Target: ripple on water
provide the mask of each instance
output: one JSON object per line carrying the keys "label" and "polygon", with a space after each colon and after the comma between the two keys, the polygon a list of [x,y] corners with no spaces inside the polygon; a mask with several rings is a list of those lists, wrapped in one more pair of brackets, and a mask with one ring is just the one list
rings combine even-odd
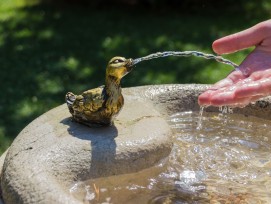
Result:
{"label": "ripple on water", "polygon": [[[169,157],[157,166],[137,173],[90,180],[75,184],[70,190],[75,197],[87,203],[189,203],[225,203],[271,203],[271,160],[270,156],[271,144],[271,121],[261,119],[253,117],[231,114],[208,113],[204,112],[200,120],[198,112],[187,111],[175,114],[169,117],[168,121],[174,132],[174,147]],[[198,128],[199,119],[202,125],[200,129]]]}

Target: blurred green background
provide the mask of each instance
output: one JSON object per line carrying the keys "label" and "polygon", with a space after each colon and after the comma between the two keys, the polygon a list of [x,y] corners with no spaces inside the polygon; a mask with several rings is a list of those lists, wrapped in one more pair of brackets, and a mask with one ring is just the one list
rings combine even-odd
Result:
{"label": "blurred green background", "polygon": [[[67,91],[78,93],[90,88],[104,84],[105,66],[110,58],[117,55],[135,58],[159,51],[173,50],[178,51],[195,50],[212,53],[211,45],[214,40],[225,35],[233,33],[249,27],[259,22],[270,18],[271,3],[267,0],[249,1],[226,0],[222,1],[212,0],[123,0],[108,1],[102,0],[91,1],[83,0],[52,1],[32,0],[0,0],[0,79],[1,83],[0,112],[0,154],[8,147],[19,132],[33,119],[52,108],[64,103],[64,96]],[[123,87],[137,86],[151,84],[180,83],[212,83],[226,76],[233,68],[215,62],[193,57],[189,58],[178,58],[170,57],[141,63],[128,75],[122,81]],[[250,51],[248,50],[225,56],[239,64]]]}

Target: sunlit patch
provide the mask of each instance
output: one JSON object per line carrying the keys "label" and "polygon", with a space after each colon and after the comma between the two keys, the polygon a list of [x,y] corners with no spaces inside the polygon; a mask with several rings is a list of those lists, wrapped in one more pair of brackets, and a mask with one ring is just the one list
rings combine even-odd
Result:
{"label": "sunlit patch", "polygon": [[53,37],[54,35],[54,34],[53,30],[49,29],[47,29],[40,31],[38,34],[38,38],[41,39],[49,39]]}
{"label": "sunlit patch", "polygon": [[80,64],[79,60],[74,57],[71,56],[67,58],[61,58],[58,64],[59,64],[60,67],[63,67],[71,71],[75,71],[79,68],[79,64]]}
{"label": "sunlit patch", "polygon": [[18,31],[14,33],[14,37],[17,38],[28,38],[32,36],[33,36],[33,31],[29,30],[31,29],[25,28],[23,29]]}

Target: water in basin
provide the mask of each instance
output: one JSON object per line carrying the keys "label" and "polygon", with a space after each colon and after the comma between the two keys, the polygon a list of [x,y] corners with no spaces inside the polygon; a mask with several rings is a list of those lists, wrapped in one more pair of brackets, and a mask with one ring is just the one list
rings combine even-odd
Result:
{"label": "water in basin", "polygon": [[[174,147],[169,157],[160,162],[157,166],[132,174],[113,176],[105,178],[99,178],[77,183],[72,186],[70,190],[71,194],[85,203],[142,203],[156,204],[165,203],[174,203],[178,204],[191,203],[271,203],[271,158],[270,154],[271,150],[271,121],[249,116],[233,114],[210,113],[204,112],[200,121],[199,116],[199,112],[178,112],[167,119],[174,132]],[[201,124],[199,129],[199,120]]]}

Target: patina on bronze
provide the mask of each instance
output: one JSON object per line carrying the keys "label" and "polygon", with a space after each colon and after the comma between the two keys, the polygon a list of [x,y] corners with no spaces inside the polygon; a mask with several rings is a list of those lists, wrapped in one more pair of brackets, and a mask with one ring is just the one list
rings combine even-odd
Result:
{"label": "patina on bronze", "polygon": [[100,87],[85,91],[80,95],[76,95],[70,92],[66,93],[66,102],[70,112],[74,120],[78,122],[86,125],[91,127],[96,126],[106,126],[111,125],[115,117],[120,111],[124,103],[124,99],[121,92],[121,88],[120,84],[121,78],[128,74],[132,70],[133,60],[122,57],[117,56],[112,58],[109,62],[106,69],[106,76],[105,85]]}

